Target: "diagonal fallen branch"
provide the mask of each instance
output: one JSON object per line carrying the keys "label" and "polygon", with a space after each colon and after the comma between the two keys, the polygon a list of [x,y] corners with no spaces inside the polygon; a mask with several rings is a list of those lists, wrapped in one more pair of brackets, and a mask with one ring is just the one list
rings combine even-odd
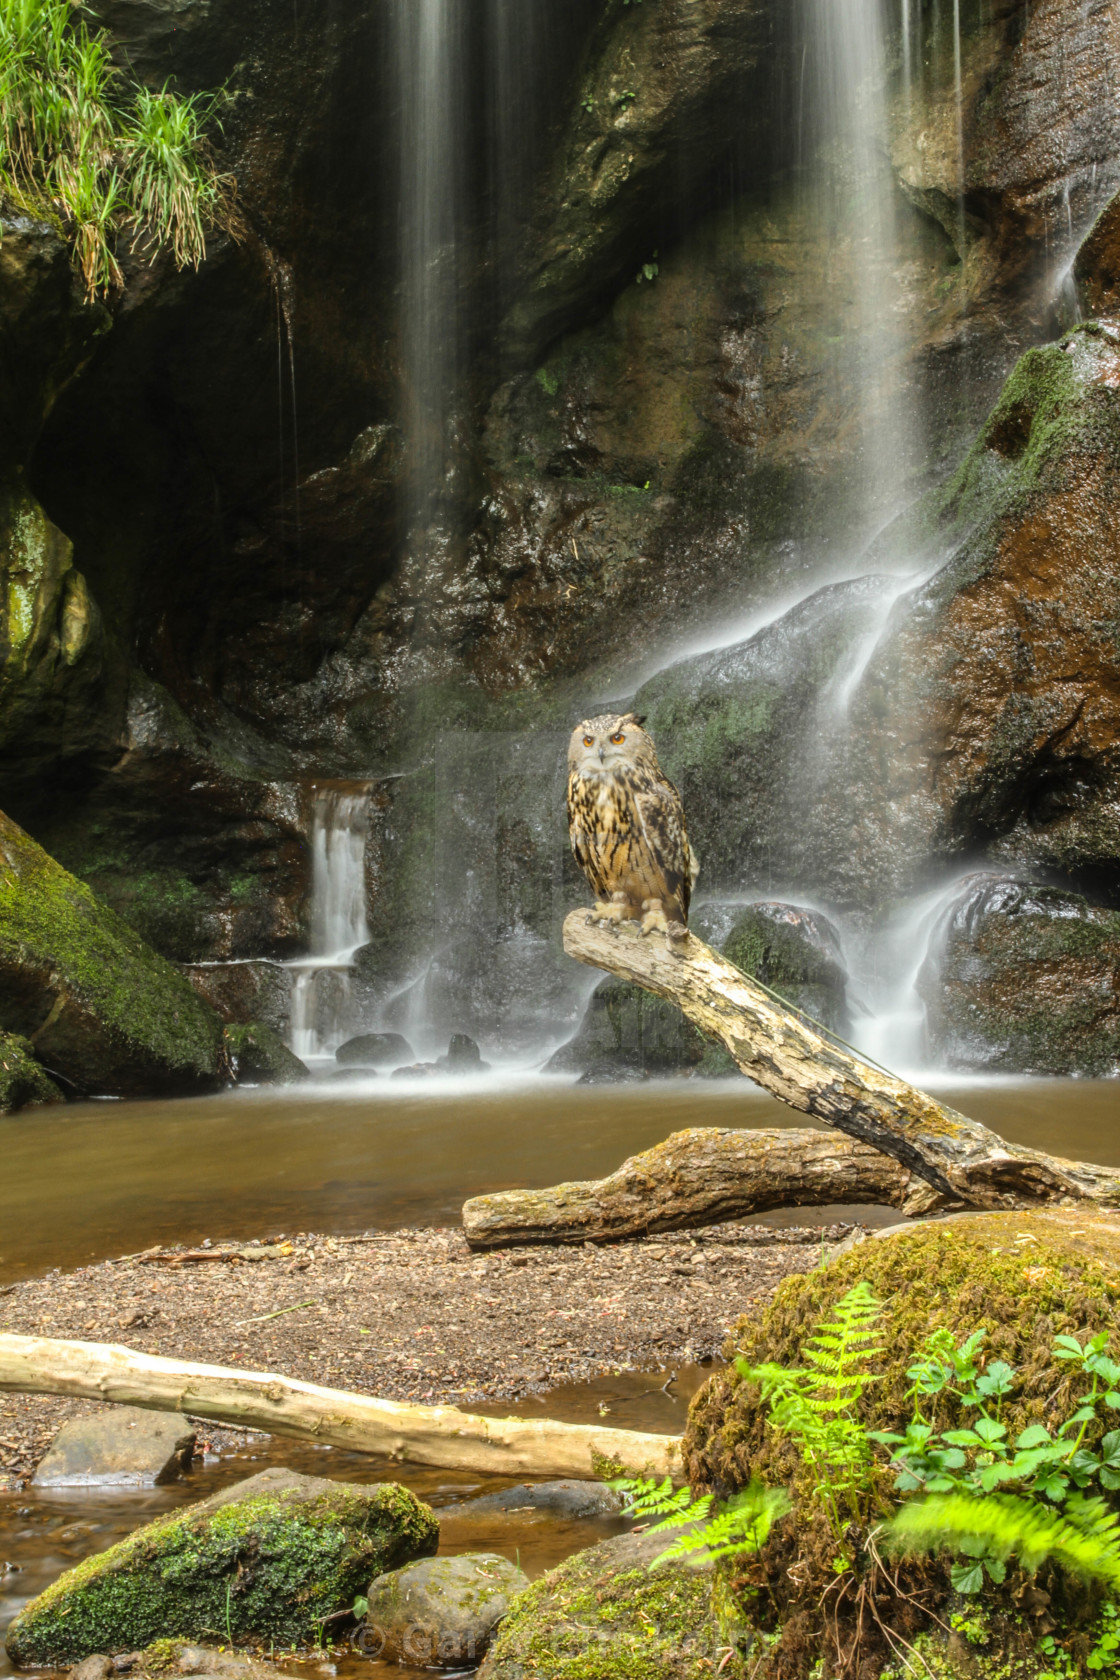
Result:
{"label": "diagonal fallen branch", "polygon": [[238,1371],[135,1352],[121,1346],[0,1334],[0,1391],[62,1395],[146,1407],[306,1439],[407,1462],[500,1475],[593,1478],[621,1465],[634,1473],[679,1476],[680,1437],[541,1420],[480,1417],[450,1407],[404,1404],[317,1386],[268,1373]]}
{"label": "diagonal fallen branch", "polygon": [[590,921],[585,911],[574,911],[564,921],[564,944],[569,956],[636,983],[676,1004],[704,1033],[725,1045],[743,1072],[783,1102],[892,1157],[949,1201],[993,1208],[1035,1200],[1087,1199],[1110,1206],[1120,1205],[1120,1170],[1087,1163],[1072,1162],[1014,1145],[908,1083],[843,1050],[807,1026],[729,962],[692,935],[673,950],[660,933],[644,939],[632,924],[606,926]]}

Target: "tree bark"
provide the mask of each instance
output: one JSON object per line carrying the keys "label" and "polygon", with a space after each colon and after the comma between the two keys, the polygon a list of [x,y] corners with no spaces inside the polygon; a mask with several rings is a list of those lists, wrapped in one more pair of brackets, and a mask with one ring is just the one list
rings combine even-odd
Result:
{"label": "tree bark", "polygon": [[138,1353],[120,1346],[0,1334],[0,1391],[62,1395],[151,1408],[306,1439],[412,1463],[497,1475],[596,1478],[620,1465],[635,1473],[679,1476],[680,1437],[549,1421],[469,1415],[449,1406],[430,1407],[393,1402],[320,1387],[268,1373],[238,1371]]}
{"label": "tree bark", "polygon": [[475,1197],[463,1206],[463,1221],[468,1244],[478,1250],[533,1243],[602,1242],[729,1221],[778,1207],[819,1206],[837,1203],[880,1203],[912,1212],[925,1211],[939,1199],[931,1188],[889,1157],[862,1142],[808,1129],[734,1130],[695,1128],[673,1134],[664,1142],[632,1158],[604,1180],[562,1184],[545,1190],[518,1190]]}
{"label": "tree bark", "polygon": [[564,921],[564,949],[577,960],[636,983],[673,1002],[709,1037],[723,1042],[743,1072],[788,1105],[889,1155],[951,1203],[993,1208],[1037,1201],[1088,1199],[1109,1206],[1120,1205],[1120,1170],[1073,1162],[1007,1143],[992,1131],[821,1036],[693,934],[673,945],[659,932],[644,939],[633,924],[605,925],[591,921],[586,911],[574,911]]}

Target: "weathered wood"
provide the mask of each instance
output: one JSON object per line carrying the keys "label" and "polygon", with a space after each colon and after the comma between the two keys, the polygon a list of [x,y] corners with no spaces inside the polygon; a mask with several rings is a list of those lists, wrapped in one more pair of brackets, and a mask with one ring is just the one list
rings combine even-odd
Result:
{"label": "weathered wood", "polygon": [[545,1190],[515,1190],[476,1197],[464,1204],[463,1221],[468,1243],[477,1250],[532,1243],[601,1242],[719,1223],[779,1207],[820,1206],[837,1203],[879,1203],[912,1212],[925,1211],[938,1200],[937,1193],[894,1160],[860,1141],[808,1129],[734,1130],[694,1128],[672,1134],[666,1141],[630,1159],[604,1180],[562,1184]]}
{"label": "weathered wood", "polygon": [[480,1417],[449,1406],[426,1407],[333,1390],[267,1373],[238,1371],[135,1352],[121,1346],[0,1334],[0,1391],[62,1395],[175,1412],[388,1457],[395,1461],[499,1475],[594,1478],[611,1462],[638,1473],[678,1475],[680,1459],[680,1437],[542,1420]]}
{"label": "weathered wood", "polygon": [[694,935],[671,945],[659,932],[643,938],[634,925],[591,922],[586,911],[574,911],[564,924],[564,949],[577,960],[636,983],[673,1002],[708,1036],[724,1043],[743,1072],[788,1105],[891,1156],[949,1200],[987,1208],[1064,1198],[1087,1199],[1110,1206],[1120,1205],[1120,1169],[1068,1161],[1008,1143],[992,1131],[822,1037]]}

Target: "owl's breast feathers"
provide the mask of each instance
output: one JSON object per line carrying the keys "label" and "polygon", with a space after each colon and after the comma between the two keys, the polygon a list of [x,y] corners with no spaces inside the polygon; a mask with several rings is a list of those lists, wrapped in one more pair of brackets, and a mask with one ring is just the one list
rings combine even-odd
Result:
{"label": "owl's breast feathers", "polygon": [[696,872],[689,846],[680,797],[671,783],[636,766],[624,768],[607,778],[585,777],[574,771],[568,782],[569,831],[573,853],[598,898],[605,900],[620,891],[637,907],[646,899],[661,900],[670,914],[685,922]]}

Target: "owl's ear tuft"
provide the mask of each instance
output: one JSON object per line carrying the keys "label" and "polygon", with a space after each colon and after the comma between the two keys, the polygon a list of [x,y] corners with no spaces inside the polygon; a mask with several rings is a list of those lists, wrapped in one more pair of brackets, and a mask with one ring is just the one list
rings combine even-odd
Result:
{"label": "owl's ear tuft", "polygon": [[640,728],[645,725],[646,717],[632,712],[622,716],[619,720],[619,724],[629,724]]}

